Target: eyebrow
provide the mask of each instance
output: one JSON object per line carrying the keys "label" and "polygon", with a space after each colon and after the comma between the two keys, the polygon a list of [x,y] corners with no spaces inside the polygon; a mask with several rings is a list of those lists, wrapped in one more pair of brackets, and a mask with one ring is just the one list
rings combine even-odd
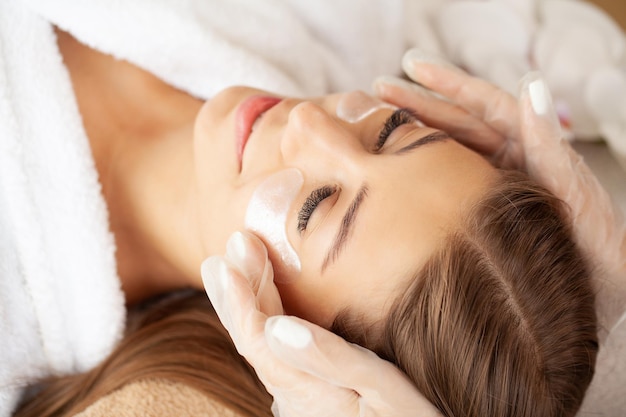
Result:
{"label": "eyebrow", "polygon": [[437,131],[420,138],[398,150],[393,155],[398,155],[407,153],[419,147],[430,143],[442,141],[450,138],[449,134],[443,131]]}
{"label": "eyebrow", "polygon": [[[368,186],[363,184],[344,215],[338,232],[322,264],[320,274],[323,274],[328,265],[336,260],[342,250],[345,246],[355,221],[358,210],[364,200],[368,195]],[[438,142],[451,138],[445,131],[437,131],[418,139],[393,153],[398,155],[407,153],[419,147],[431,143]]]}
{"label": "eyebrow", "polygon": [[336,260],[342,250],[345,246],[352,230],[360,207],[363,202],[368,195],[368,186],[364,183],[360,188],[343,217],[341,223],[339,230],[335,237],[334,241],[326,255],[321,268],[321,274],[323,274],[328,265]]}

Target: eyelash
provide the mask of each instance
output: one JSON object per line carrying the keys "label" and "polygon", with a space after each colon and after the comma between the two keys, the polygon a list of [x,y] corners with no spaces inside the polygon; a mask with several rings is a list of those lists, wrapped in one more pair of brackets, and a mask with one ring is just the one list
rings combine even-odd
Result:
{"label": "eyelash", "polygon": [[[297,230],[301,233],[305,231],[307,227],[310,218],[317,207],[321,202],[332,195],[337,191],[337,187],[333,186],[323,186],[315,190],[308,196],[298,214],[298,221]],[[376,152],[380,151],[395,129],[405,124],[410,124],[414,123],[418,120],[415,114],[409,108],[402,108],[393,112],[391,116],[386,120],[380,133],[375,148]]]}
{"label": "eyelash", "polygon": [[306,230],[310,218],[317,207],[323,200],[329,197],[337,191],[337,187],[333,186],[324,186],[314,190],[314,191],[308,196],[298,214],[298,224],[297,228],[300,233]]}
{"label": "eyelash", "polygon": [[375,146],[375,152],[379,152],[382,148],[395,129],[405,124],[410,124],[414,123],[418,120],[413,111],[407,108],[400,108],[392,113],[390,117],[385,122],[381,131],[380,132],[378,140]]}

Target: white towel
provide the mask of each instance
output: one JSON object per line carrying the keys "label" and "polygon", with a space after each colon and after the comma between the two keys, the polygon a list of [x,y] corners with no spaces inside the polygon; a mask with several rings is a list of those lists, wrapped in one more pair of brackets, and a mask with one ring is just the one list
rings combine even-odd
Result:
{"label": "white towel", "polygon": [[107,213],[68,75],[62,64],[51,25],[14,1],[1,1],[0,6],[0,416],[9,415],[23,387],[39,377],[86,370],[104,358],[121,335],[125,314],[124,301],[116,273],[113,238],[108,229]]}
{"label": "white towel", "polygon": [[331,1],[229,0],[25,0],[34,11],[90,46],[131,62],[153,73],[172,85],[202,98],[210,98],[223,88],[234,85],[246,85],[292,96],[310,96],[355,89],[369,89],[374,77],[384,73],[399,73],[401,56],[405,46],[403,42],[403,0],[371,0],[365,8],[360,0]]}

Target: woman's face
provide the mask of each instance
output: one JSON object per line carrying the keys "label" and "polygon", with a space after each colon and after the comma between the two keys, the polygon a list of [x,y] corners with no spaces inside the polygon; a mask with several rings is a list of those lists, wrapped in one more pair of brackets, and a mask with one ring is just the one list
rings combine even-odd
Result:
{"label": "woman's face", "polygon": [[462,214],[484,194],[495,174],[494,168],[480,156],[435,129],[418,125],[407,112],[386,107],[373,107],[364,100],[362,93],[349,93],[308,100],[280,98],[258,90],[237,87],[225,90],[204,105],[196,120],[194,149],[200,207],[202,238],[207,254],[222,254],[231,232],[245,229],[247,207],[256,207],[275,187],[276,179],[291,181],[292,190],[272,198],[284,207],[284,214],[266,219],[275,232],[282,232],[298,259],[300,272],[282,265],[285,248],[265,238],[276,275],[275,279],[287,312],[328,327],[339,312],[345,309],[372,321],[386,312],[388,304],[405,290],[410,280],[440,244],[447,233],[458,226]]}

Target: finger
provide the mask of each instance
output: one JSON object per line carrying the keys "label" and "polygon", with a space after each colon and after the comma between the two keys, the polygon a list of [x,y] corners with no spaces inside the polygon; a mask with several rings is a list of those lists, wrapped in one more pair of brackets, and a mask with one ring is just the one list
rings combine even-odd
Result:
{"label": "finger", "polygon": [[484,122],[461,107],[443,98],[416,84],[394,77],[385,77],[376,78],[373,86],[376,93],[380,98],[397,106],[410,108],[414,110],[419,119],[427,125],[445,131],[460,142],[478,152],[488,155],[492,155],[502,147],[506,140],[504,136],[493,129]]}
{"label": "finger", "polygon": [[273,280],[274,275],[272,265],[269,259],[267,249],[261,240],[256,236],[249,232],[236,232],[232,234],[227,243],[227,252],[226,257],[242,274],[248,280],[251,287],[257,298],[257,307],[268,316],[279,314],[283,314],[282,302],[276,286]]}
{"label": "finger", "polygon": [[303,376],[289,386],[276,387],[273,393],[274,399],[273,411],[281,417],[307,417],[330,416],[365,416],[360,407],[360,396],[353,390],[335,386],[308,374],[297,371]]}
{"label": "finger", "polygon": [[[284,362],[280,355],[275,355],[283,365],[290,368],[292,372],[297,372],[302,376],[290,386],[281,386],[277,391],[275,397],[275,407],[279,412],[280,416],[308,416],[331,415],[361,416],[365,415],[360,409],[359,396],[357,392],[349,387],[339,386],[319,378],[315,375],[305,372]],[[298,348],[306,345],[312,341],[312,334],[306,327],[298,326],[283,315],[270,319],[278,322],[283,335],[288,335],[292,344]],[[323,403],[318,400],[324,398]],[[266,321],[266,329],[268,324]]]}
{"label": "finger", "polygon": [[403,68],[407,75],[415,81],[447,98],[460,106],[495,129],[499,133],[507,137],[517,137],[520,128],[517,122],[517,101],[512,95],[481,79],[471,76],[460,69],[441,59],[424,53],[416,48],[405,53],[403,60]]}
{"label": "finger", "polygon": [[[350,410],[350,415],[359,415],[353,411],[358,410],[358,397],[354,391],[331,385],[282,362],[269,350],[265,337],[264,330],[267,315],[258,309],[258,304],[251,281],[243,276],[242,269],[256,275],[261,269],[246,263],[251,261],[258,262],[263,260],[263,256],[256,256],[248,251],[260,249],[252,235],[237,232],[227,245],[231,255],[241,263],[241,270],[233,265],[224,257],[215,256],[207,259],[202,265],[201,275],[208,295],[220,320],[229,333],[238,351],[254,368],[263,383],[284,411],[283,415],[306,416],[305,411],[323,411],[332,416],[333,409]],[[334,399],[332,407],[326,408],[316,403],[321,394]]]}
{"label": "finger", "polygon": [[266,325],[266,336],[269,348],[288,365],[314,376],[335,386],[348,388],[357,392],[365,403],[360,408],[367,407],[382,411],[382,415],[414,415],[416,410],[423,410],[421,416],[441,416],[437,409],[419,393],[405,375],[390,363],[381,359],[372,352],[352,344],[318,326],[294,317],[278,316],[268,319]]}
{"label": "finger", "polygon": [[265,265],[267,261],[267,251],[261,240],[251,233],[247,232],[236,231],[230,236],[226,246],[226,258],[233,263],[248,280],[254,292],[258,292],[259,287],[262,277],[265,272]]}
{"label": "finger", "polygon": [[206,292],[220,320],[229,333],[240,353],[245,356],[249,345],[259,343],[254,340],[259,339],[266,317],[257,308],[256,298],[249,283],[236,268],[230,265],[225,258],[218,256],[213,256],[203,262],[201,272]]}
{"label": "finger", "polygon": [[285,386],[291,386],[298,381],[301,372],[297,370],[291,370],[275,358],[267,346],[264,331],[267,316],[257,309],[255,296],[248,281],[241,274],[238,270],[230,266],[224,258],[217,256],[207,259],[202,265],[202,275],[206,291],[220,320],[228,332],[239,353],[246,358],[256,371],[270,392],[276,387]]}
{"label": "finger", "polygon": [[522,83],[520,117],[522,124],[522,138],[527,167],[530,175],[569,205],[575,226],[575,231],[579,242],[594,258],[602,263],[603,267],[612,270],[624,270],[626,263],[626,231],[620,210],[615,209],[610,196],[580,156],[571,147],[568,141],[563,138],[558,120],[547,85],[538,73],[531,73],[525,77]]}

